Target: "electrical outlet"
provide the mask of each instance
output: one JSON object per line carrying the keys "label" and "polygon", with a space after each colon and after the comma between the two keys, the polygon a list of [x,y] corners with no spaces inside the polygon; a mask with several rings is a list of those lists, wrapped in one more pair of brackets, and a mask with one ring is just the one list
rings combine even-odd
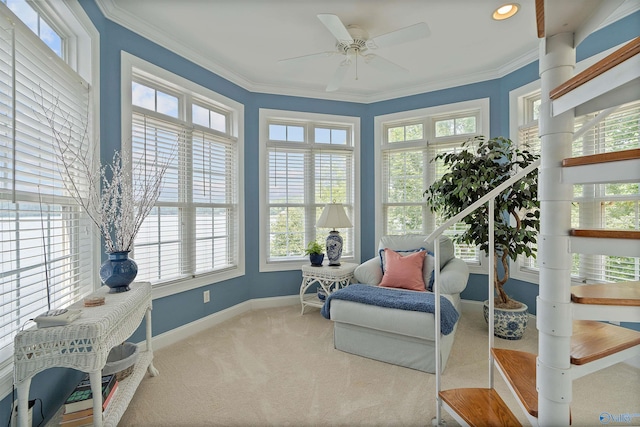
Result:
{"label": "electrical outlet", "polygon": [[[14,400],[13,405],[13,412],[11,416],[11,427],[17,427],[18,425],[18,402]],[[33,413],[33,408],[35,404],[35,400],[30,400],[28,404],[28,421],[27,425],[32,427]]]}
{"label": "electrical outlet", "polygon": [[211,291],[207,290],[203,292],[203,297],[204,303],[206,303],[210,302],[210,292]]}

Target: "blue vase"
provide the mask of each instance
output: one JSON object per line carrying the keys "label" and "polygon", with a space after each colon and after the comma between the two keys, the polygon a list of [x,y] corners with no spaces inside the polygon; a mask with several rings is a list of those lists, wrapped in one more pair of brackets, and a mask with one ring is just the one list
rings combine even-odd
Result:
{"label": "blue vase", "polygon": [[129,286],[134,280],[138,271],[138,267],[135,261],[129,258],[129,251],[116,252],[108,253],[108,259],[102,264],[99,272],[102,283],[110,288],[110,293],[126,292],[130,290]]}

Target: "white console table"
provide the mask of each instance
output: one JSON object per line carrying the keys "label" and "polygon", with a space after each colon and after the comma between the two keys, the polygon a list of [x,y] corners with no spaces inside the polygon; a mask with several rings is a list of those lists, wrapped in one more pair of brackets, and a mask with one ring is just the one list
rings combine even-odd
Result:
{"label": "white console table", "polygon": [[132,374],[121,382],[117,393],[102,417],[98,416],[94,417],[94,426],[117,426],[146,371],[155,376],[159,374],[153,365],[151,322],[152,299],[150,282],[133,283],[129,292],[110,294],[108,286],[103,286],[91,296],[105,296],[105,304],[97,307],[84,307],[82,300],[69,307],[82,310],[82,316],[67,325],[37,329],[36,325],[17,334],[14,341],[14,383],[17,389],[18,405],[18,427],[27,427],[29,391],[32,377],[44,370],[54,367],[68,367],[89,373],[93,395],[99,397],[93,401],[94,414],[102,413],[101,384],[101,372],[106,363],[109,350],[128,339],[146,317],[146,349],[142,349]]}

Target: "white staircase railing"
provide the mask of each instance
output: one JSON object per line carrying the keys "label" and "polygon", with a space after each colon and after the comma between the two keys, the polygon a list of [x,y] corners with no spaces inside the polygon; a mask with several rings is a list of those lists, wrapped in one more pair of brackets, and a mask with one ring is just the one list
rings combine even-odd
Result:
{"label": "white staircase railing", "polygon": [[539,167],[541,162],[540,158],[496,187],[484,196],[457,214],[446,221],[429,235],[424,241],[433,242],[435,267],[434,272],[435,318],[435,329],[436,379],[436,417],[433,421],[434,425],[441,425],[441,415],[442,401],[440,397],[441,385],[441,366],[440,349],[441,327],[440,300],[440,288],[439,284],[440,274],[440,257],[439,238],[446,230],[486,203],[489,203],[489,255],[488,283],[489,293],[489,311],[488,315],[489,323],[489,386],[493,389],[494,365],[491,350],[494,344],[494,303],[494,295],[493,288],[495,271],[493,267],[494,263],[494,210],[495,200],[502,192]]}

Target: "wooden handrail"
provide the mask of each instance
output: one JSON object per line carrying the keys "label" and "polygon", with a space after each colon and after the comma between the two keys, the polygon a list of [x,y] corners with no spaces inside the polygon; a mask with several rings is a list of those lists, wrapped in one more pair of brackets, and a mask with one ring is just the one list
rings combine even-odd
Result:
{"label": "wooden handrail", "polygon": [[564,159],[562,162],[562,166],[567,167],[585,165],[596,164],[608,162],[640,159],[640,149],[629,149],[631,150],[626,150],[589,155]]}
{"label": "wooden handrail", "polygon": [[452,225],[458,222],[469,214],[488,201],[498,196],[504,190],[512,185],[532,171],[538,168],[540,164],[540,159],[538,159],[525,168],[502,183],[478,200],[456,215],[452,217],[431,233],[425,240],[427,242],[431,242],[441,235],[447,229]]}
{"label": "wooden handrail", "polygon": [[550,92],[550,99],[555,100],[616,66],[630,58],[640,53],[640,37],[637,37],[625,45],[575,76],[557,87]]}
{"label": "wooden handrail", "polygon": [[625,230],[603,229],[572,229],[569,233],[571,236],[578,237],[607,238],[622,239],[640,239],[640,231],[636,230]]}

